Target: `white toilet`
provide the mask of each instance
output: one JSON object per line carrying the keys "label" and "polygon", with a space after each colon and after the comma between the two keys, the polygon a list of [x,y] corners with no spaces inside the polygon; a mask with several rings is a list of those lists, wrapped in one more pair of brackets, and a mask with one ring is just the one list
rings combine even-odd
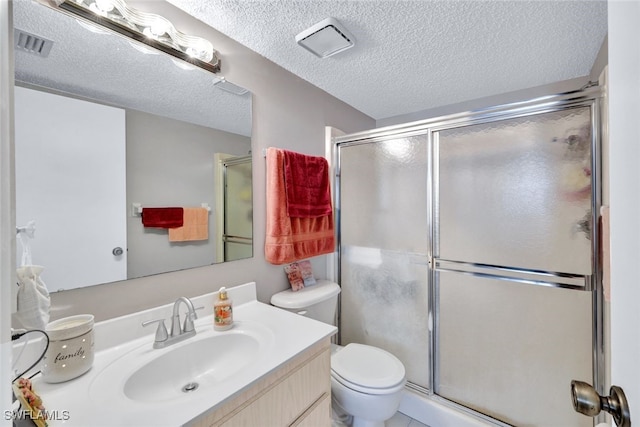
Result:
{"label": "white toilet", "polygon": [[[384,422],[393,416],[398,409],[406,380],[404,366],[395,356],[384,350],[372,346],[352,343],[345,346],[332,346],[331,371],[332,406],[335,420],[339,424],[348,425],[352,422],[353,427],[384,427]],[[295,292],[288,290],[273,295],[270,301],[273,305],[335,326],[335,318],[340,287],[336,283],[319,279],[317,284]]]}

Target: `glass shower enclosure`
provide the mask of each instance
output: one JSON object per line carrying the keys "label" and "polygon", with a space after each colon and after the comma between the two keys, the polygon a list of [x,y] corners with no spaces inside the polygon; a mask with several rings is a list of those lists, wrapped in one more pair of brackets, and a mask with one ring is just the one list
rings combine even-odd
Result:
{"label": "glass shower enclosure", "polygon": [[223,227],[223,262],[253,257],[253,223],[252,218],[253,214],[252,203],[252,161],[251,156],[229,158],[223,162],[223,185],[224,191],[223,216],[224,220]]}
{"label": "glass shower enclosure", "polygon": [[573,411],[569,395],[571,379],[580,379],[603,387],[602,296],[597,258],[599,243],[597,225],[600,201],[599,166],[599,89],[594,89],[522,103],[334,138],[335,187],[339,237],[338,278],[342,288],[340,319],[341,344],[356,342],[379,346],[394,354],[404,363],[410,388],[498,425],[591,427],[594,421]]}

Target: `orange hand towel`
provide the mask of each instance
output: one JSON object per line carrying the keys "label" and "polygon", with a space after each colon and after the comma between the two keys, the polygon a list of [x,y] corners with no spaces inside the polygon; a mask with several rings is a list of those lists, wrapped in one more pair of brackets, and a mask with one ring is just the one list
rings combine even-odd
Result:
{"label": "orange hand towel", "polygon": [[209,211],[205,208],[184,208],[183,218],[184,222],[182,227],[174,228],[169,229],[169,241],[172,242],[208,240],[208,227]]}
{"label": "orange hand towel", "polygon": [[334,252],[335,248],[334,226],[333,213],[323,216],[312,218],[297,218],[288,216],[284,172],[284,151],[270,147],[267,151],[267,185],[266,210],[267,208],[265,251],[265,257],[268,262],[278,265],[290,263],[297,260]]}

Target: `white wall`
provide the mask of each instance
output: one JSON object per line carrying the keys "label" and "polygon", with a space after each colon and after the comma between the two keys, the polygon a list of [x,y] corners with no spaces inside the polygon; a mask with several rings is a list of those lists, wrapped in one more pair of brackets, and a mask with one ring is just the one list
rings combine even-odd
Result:
{"label": "white wall", "polygon": [[[168,17],[182,31],[201,35],[212,41],[222,58],[222,75],[231,81],[247,88],[253,93],[253,130],[252,134],[254,215],[254,258],[215,265],[58,293],[52,295],[52,319],[79,313],[91,313],[101,320],[170,302],[183,295],[193,296],[216,290],[221,286],[230,286],[256,280],[258,297],[262,301],[268,301],[271,295],[289,286],[282,266],[273,266],[265,261],[263,251],[265,236],[265,160],[262,154],[263,149],[271,146],[294,150],[312,155],[325,155],[325,126],[330,125],[349,133],[374,128],[375,121],[259,55],[198,21],[173,6],[162,1],[151,2],[140,0],[130,4],[134,7],[154,11]],[[319,278],[325,277],[326,255],[312,259],[314,270]],[[293,49],[299,48],[292,44]]]}
{"label": "white wall", "polygon": [[640,327],[640,262],[640,167],[640,59],[640,1],[610,1],[608,6],[609,26],[609,94],[611,245],[611,382],[624,388],[631,407],[631,413],[637,423],[640,416]]}
{"label": "white wall", "polygon": [[[11,4],[5,0],[0,0],[0,7],[0,326],[0,408],[4,409],[10,407],[12,399],[12,390],[10,385],[12,377],[11,368],[10,314],[15,308],[14,292],[15,288],[15,213],[13,201],[15,193],[14,188],[13,119],[12,109],[13,101],[13,45],[12,12]],[[13,422],[0,415],[0,426],[10,426]]]}

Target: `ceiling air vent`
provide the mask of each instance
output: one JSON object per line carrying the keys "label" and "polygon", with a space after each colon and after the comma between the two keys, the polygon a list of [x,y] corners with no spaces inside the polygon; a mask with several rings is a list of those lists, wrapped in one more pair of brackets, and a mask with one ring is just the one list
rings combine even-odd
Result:
{"label": "ceiling air vent", "polygon": [[336,54],[354,46],[355,39],[335,18],[329,17],[296,35],[296,42],[301,46],[320,58],[325,58]]}
{"label": "ceiling air vent", "polygon": [[14,31],[14,42],[17,49],[36,55],[43,57],[47,57],[53,44],[53,41],[44,38],[24,31],[16,28]]}

